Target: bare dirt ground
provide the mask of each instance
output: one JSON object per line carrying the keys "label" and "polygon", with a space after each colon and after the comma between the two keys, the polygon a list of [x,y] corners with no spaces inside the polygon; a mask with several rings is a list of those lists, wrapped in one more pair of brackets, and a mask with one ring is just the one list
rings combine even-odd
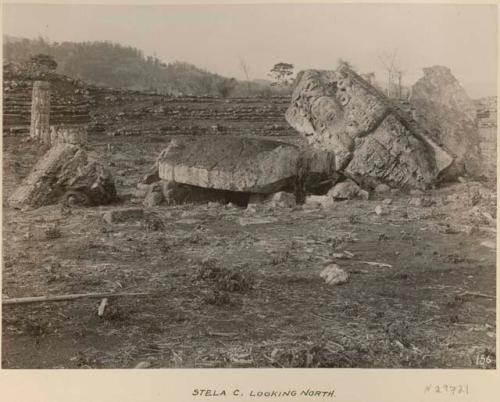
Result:
{"label": "bare dirt ground", "polygon": [[[483,129],[488,165],[485,182],[454,184],[422,194],[373,194],[369,201],[339,201],[332,209],[262,209],[252,212],[234,206],[214,205],[189,205],[145,209],[143,218],[110,224],[101,217],[104,211],[131,207],[142,208],[141,200],[133,196],[138,179],[149,169],[159,151],[168,143],[169,135],[121,136],[90,135],[90,148],[111,166],[122,201],[112,206],[97,208],[50,206],[27,212],[14,211],[4,201],[44,151],[39,146],[4,137],[3,298],[93,292],[147,292],[145,296],[111,298],[104,317],[97,317],[98,299],[2,306],[2,368],[131,368],[144,361],[151,367],[253,367],[494,368],[496,364],[495,336],[495,272],[496,195],[494,171],[496,129]],[[340,286],[327,286],[319,275],[324,266],[333,261],[350,274],[349,282]],[[377,216],[375,206],[383,205],[384,214]],[[368,265],[366,261],[391,265]]]}

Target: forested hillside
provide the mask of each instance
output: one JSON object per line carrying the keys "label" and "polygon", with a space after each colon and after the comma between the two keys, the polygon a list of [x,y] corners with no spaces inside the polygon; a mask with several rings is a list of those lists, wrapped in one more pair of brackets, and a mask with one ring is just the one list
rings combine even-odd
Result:
{"label": "forested hillside", "polygon": [[280,88],[272,87],[264,81],[254,82],[242,82],[215,74],[184,62],[176,61],[166,63],[153,56],[145,56],[142,51],[133,47],[109,42],[85,42],[81,43],[67,42],[49,42],[41,38],[34,40],[4,36],[3,52],[5,62],[22,62],[37,54],[47,54],[52,56],[58,64],[57,72],[80,79],[95,85],[142,90],[152,90],[161,93],[229,96],[266,95],[287,91]]}

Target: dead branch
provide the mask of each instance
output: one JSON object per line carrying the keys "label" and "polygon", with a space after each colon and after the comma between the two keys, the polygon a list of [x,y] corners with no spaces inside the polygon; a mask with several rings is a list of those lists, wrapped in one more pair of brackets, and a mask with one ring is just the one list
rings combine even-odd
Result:
{"label": "dead branch", "polygon": [[460,297],[468,296],[472,296],[486,298],[493,300],[497,299],[496,298],[496,296],[481,293],[473,292],[464,292],[457,295]]}
{"label": "dead branch", "polygon": [[14,298],[6,299],[2,300],[2,305],[24,304],[33,303],[48,302],[65,301],[86,298],[95,298],[114,297],[118,297],[141,296],[147,295],[150,293],[87,293],[83,294],[79,294],[57,295],[49,296],[51,295],[41,296],[28,297]]}

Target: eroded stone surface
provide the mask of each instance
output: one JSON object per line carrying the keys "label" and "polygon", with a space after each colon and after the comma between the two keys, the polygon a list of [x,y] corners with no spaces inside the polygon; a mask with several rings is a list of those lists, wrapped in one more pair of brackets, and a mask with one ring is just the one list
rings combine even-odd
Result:
{"label": "eroded stone surface", "polygon": [[31,109],[31,114],[30,137],[34,139],[41,140],[44,142],[50,142],[50,130],[49,126],[50,116],[50,83],[45,81],[35,81],[33,85]]}
{"label": "eroded stone surface", "polygon": [[203,138],[192,141],[187,141],[174,140],[164,152],[159,156],[159,177],[164,180],[205,188],[223,190],[258,193],[269,193],[278,191],[291,183],[297,172],[297,163],[300,153],[298,147],[281,142],[250,138],[218,137],[220,138]]}
{"label": "eroded stone surface", "polygon": [[335,152],[337,170],[343,172],[365,186],[372,188],[381,183],[400,188],[425,188],[434,182],[440,172],[451,164],[452,158],[431,139],[403,118],[391,105],[390,101],[380,92],[347,67],[343,66],[334,71],[307,70],[299,73],[291,104],[286,113],[286,119],[295,129],[305,136],[313,146]]}
{"label": "eroded stone surface", "polygon": [[325,193],[335,178],[336,160],[333,152],[314,148],[309,146],[300,147],[287,143],[256,138],[234,137],[219,137],[217,138],[204,138],[192,140],[172,140],[167,148],[162,151],[143,182],[153,182],[158,179],[208,189],[259,194],[269,194],[285,189],[296,193],[298,201],[302,203],[306,192],[320,192],[326,186]]}
{"label": "eroded stone surface", "polygon": [[91,159],[83,149],[77,146],[64,144],[59,144],[48,151],[35,165],[30,173],[23,181],[9,199],[9,204],[16,208],[35,208],[56,203],[63,200],[90,205],[103,205],[111,203],[116,197],[116,191],[113,178],[110,173],[95,160]]}
{"label": "eroded stone surface", "polygon": [[336,184],[333,188],[329,190],[328,195],[330,197],[334,200],[339,200],[362,199],[367,200],[369,197],[369,193],[359,187],[356,183],[351,180],[347,180]]}
{"label": "eroded stone surface", "polygon": [[435,66],[423,69],[425,75],[414,84],[411,91],[410,102],[414,112],[414,117],[422,128],[441,146],[454,157],[454,163],[441,175],[446,179],[453,179],[461,175],[469,174],[474,175],[478,174],[480,170],[480,140],[476,116],[476,110],[474,104],[458,81],[452,74],[449,68],[442,66]]}

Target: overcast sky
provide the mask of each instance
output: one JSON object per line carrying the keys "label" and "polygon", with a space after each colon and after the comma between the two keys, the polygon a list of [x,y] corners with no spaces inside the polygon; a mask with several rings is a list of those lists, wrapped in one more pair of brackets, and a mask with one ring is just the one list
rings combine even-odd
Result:
{"label": "overcast sky", "polygon": [[147,55],[154,55],[167,62],[177,60],[189,62],[217,73],[238,78],[245,78],[238,59],[243,58],[249,66],[251,79],[268,78],[267,74],[274,64],[281,61],[294,64],[297,70],[309,68],[331,69],[339,58],[350,61],[361,72],[375,71],[382,80],[381,55],[397,52],[405,84],[411,84],[422,75],[422,67],[439,64],[449,66],[472,97],[496,94],[496,6],[450,5],[350,5],[346,4],[246,5],[121,6],[69,5],[4,5],[3,18],[4,35],[33,38],[42,36],[52,41],[84,41],[107,40],[137,47]]}

